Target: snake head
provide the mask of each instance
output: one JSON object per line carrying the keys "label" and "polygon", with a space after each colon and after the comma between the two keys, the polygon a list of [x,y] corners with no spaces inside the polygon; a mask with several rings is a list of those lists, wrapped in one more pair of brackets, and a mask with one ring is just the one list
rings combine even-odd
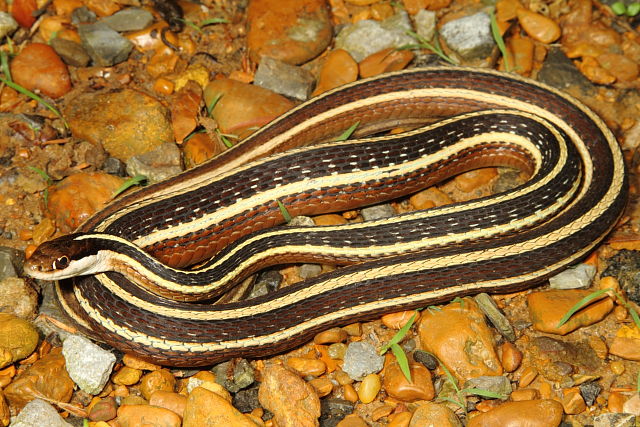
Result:
{"label": "snake head", "polygon": [[82,275],[98,273],[106,270],[103,266],[103,260],[91,239],[81,238],[83,234],[70,234],[42,243],[25,263],[24,268],[25,274],[36,279],[49,280],[59,280]]}

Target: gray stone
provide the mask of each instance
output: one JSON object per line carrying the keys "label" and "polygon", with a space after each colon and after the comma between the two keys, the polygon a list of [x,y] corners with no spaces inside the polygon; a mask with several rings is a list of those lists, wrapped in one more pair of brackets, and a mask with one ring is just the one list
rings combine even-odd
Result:
{"label": "gray stone", "polygon": [[21,272],[25,257],[23,252],[13,248],[0,246],[0,281],[1,281],[8,277],[17,277],[19,271]]}
{"label": "gray stone", "polygon": [[439,363],[436,357],[432,355],[432,354],[422,350],[417,350],[413,352],[413,357],[416,362],[420,363],[430,370],[435,370],[438,366]]}
{"label": "gray stone", "polygon": [[105,161],[102,167],[103,171],[109,174],[119,176],[123,176],[121,177],[127,176],[126,171],[126,165],[120,160],[114,157],[108,157]]}
{"label": "gray stone", "polygon": [[600,393],[604,388],[596,381],[591,381],[579,385],[579,389],[582,396],[587,406],[592,406],[595,402],[596,399]]}
{"label": "gray stone", "polygon": [[238,391],[237,393],[233,394],[233,399],[232,403],[235,408],[244,413],[248,413],[257,408],[261,407],[258,397],[259,387],[255,386],[250,388]]}
{"label": "gray stone", "polygon": [[85,6],[81,6],[81,7],[74,9],[71,15],[71,23],[77,26],[80,24],[92,23],[96,21],[97,17],[95,13]]}
{"label": "gray stone", "polygon": [[275,290],[279,287],[282,282],[283,278],[279,272],[275,270],[268,270],[259,274],[253,286],[247,299],[251,299],[268,294],[270,292]]}
{"label": "gray stone", "polygon": [[[463,388],[466,389],[476,389],[484,391],[489,391],[500,395],[507,399],[512,391],[512,386],[510,380],[504,376],[481,376],[470,379],[465,382]],[[468,394],[476,394],[472,390]],[[478,395],[481,393],[479,390]]]}
{"label": "gray stone", "polygon": [[257,85],[283,95],[289,97],[303,101],[307,99],[313,88],[315,79],[310,72],[302,68],[292,65],[287,64],[279,60],[268,57],[262,57],[254,78],[254,83]]}
{"label": "gray stone", "polygon": [[365,221],[381,219],[387,218],[396,215],[395,211],[390,204],[382,204],[380,205],[372,206],[364,208],[360,211]]}
{"label": "gray stone", "polygon": [[135,31],[141,30],[150,25],[153,21],[153,16],[149,11],[139,8],[131,7],[119,11],[112,15],[101,19],[98,21],[105,23],[112,29],[118,32]]}
{"label": "gray stone", "polygon": [[366,375],[379,372],[383,367],[384,361],[384,357],[379,355],[373,345],[365,341],[353,342],[349,344],[344,358],[343,369],[353,380],[358,381],[362,380]]}
{"label": "gray stone", "polygon": [[559,47],[551,47],[538,74],[538,80],[559,89],[565,89],[571,86],[578,86],[584,94],[591,94],[595,93],[595,87],[577,68],[572,61],[565,54]]}
{"label": "gray stone", "polygon": [[126,60],[133,47],[133,43],[112,29],[106,24],[102,22],[98,22],[90,24],[80,25],[78,31],[84,48],[92,59],[95,65],[102,66],[111,66]]}
{"label": "gray stone", "polygon": [[549,278],[550,287],[553,289],[586,289],[590,287],[596,273],[596,269],[595,266],[588,264],[582,263],[565,270]]}
{"label": "gray stone", "polygon": [[370,20],[363,20],[351,25],[345,26],[336,37],[335,46],[349,52],[356,62],[359,62],[368,56],[381,50],[391,47],[398,47],[409,44],[415,44],[415,40],[406,33],[412,28],[407,13],[402,11],[397,14],[381,22]]}
{"label": "gray stone", "polygon": [[50,41],[50,45],[62,59],[66,64],[77,67],[83,67],[87,66],[91,58],[81,45],[73,41],[56,37]]}
{"label": "gray stone", "polygon": [[431,41],[435,33],[436,29],[436,13],[425,9],[421,9],[414,17],[414,21],[416,33],[421,36],[428,41]]}
{"label": "gray stone", "polygon": [[109,379],[116,360],[115,355],[110,352],[103,349],[82,336],[76,335],[70,335],[64,340],[63,344],[62,353],[66,361],[65,365],[68,372],[75,384],[87,393],[95,395],[100,393]]}
{"label": "gray stone", "polygon": [[126,163],[126,167],[127,173],[131,176],[142,175],[146,176],[149,183],[153,183],[161,181],[182,171],[180,150],[175,143],[164,143],[155,149],[147,152],[130,157]]}
{"label": "gray stone", "polygon": [[216,377],[216,382],[224,387],[231,393],[235,393],[242,389],[247,388],[255,382],[255,377],[253,369],[246,359],[241,359],[236,363],[228,362],[224,362],[215,366],[212,370]]}
{"label": "gray stone", "polygon": [[13,314],[18,317],[24,319],[34,319],[38,312],[38,292],[30,285],[33,283],[22,278],[14,277],[6,277],[0,281],[0,312]]}
{"label": "gray stone", "polygon": [[593,423],[593,427],[636,427],[636,416],[632,414],[618,413],[606,413],[594,417]]}
{"label": "gray stone", "polygon": [[342,419],[353,412],[354,408],[354,404],[346,400],[337,398],[328,398],[324,399],[321,399],[321,415],[319,421],[322,427],[336,426]]}
{"label": "gray stone", "polygon": [[43,400],[37,398],[26,404],[19,414],[15,417],[9,427],[40,427],[44,426],[51,427],[72,427],[72,425],[64,421],[53,406]]}
{"label": "gray stone", "polygon": [[11,34],[18,28],[18,24],[12,16],[12,15],[6,12],[0,12],[0,40],[6,36]]}
{"label": "gray stone", "polygon": [[319,275],[322,271],[321,265],[315,264],[303,264],[298,268],[298,272],[299,276],[303,279],[307,279],[315,277]]}
{"label": "gray stone", "polygon": [[482,293],[475,296],[474,299],[478,304],[480,308],[489,320],[506,339],[512,342],[516,340],[515,332],[511,324],[504,314],[500,310],[495,303],[495,302],[487,293]]}
{"label": "gray stone", "polygon": [[495,43],[490,28],[490,18],[488,14],[484,12],[480,12],[473,15],[450,21],[442,26],[440,33],[449,47],[460,55],[464,59],[469,60],[483,58],[489,55],[494,47]]}
{"label": "gray stone", "polygon": [[293,227],[306,226],[314,226],[315,224],[312,218],[307,216],[296,216],[292,218],[292,219],[288,224],[288,225]]}

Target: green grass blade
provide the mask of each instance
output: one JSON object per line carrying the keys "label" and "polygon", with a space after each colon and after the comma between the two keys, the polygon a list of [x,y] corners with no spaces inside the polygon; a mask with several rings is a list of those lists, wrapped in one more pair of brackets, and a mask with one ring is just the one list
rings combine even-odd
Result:
{"label": "green grass blade", "polygon": [[492,34],[495,41],[502,55],[504,61],[505,71],[510,73],[511,69],[509,62],[507,50],[497,22],[496,17],[492,10],[490,13],[490,22]]}
{"label": "green grass blade", "polygon": [[359,126],[360,122],[358,121],[346,130],[339,136],[335,139],[336,142],[345,141],[350,138],[353,133],[357,128]]}
{"label": "green grass blade", "polygon": [[112,197],[116,197],[128,189],[133,186],[140,185],[141,185],[142,182],[147,181],[147,177],[144,175],[137,175],[128,179],[116,190],[114,192]]}
{"label": "green grass blade", "polygon": [[8,81],[13,82],[12,78],[8,61],[8,54],[4,51],[0,51],[0,64],[2,72],[7,79]]}
{"label": "green grass blade", "polygon": [[458,406],[466,412],[466,406],[464,403],[460,402],[448,397],[438,397],[438,399],[443,401],[447,401]]}
{"label": "green grass blade", "polygon": [[426,48],[430,50],[442,59],[447,62],[453,65],[457,65],[457,61],[456,61],[444,53],[438,39],[438,35],[436,32],[434,35],[435,45],[433,45],[423,37],[417,33],[407,29],[406,34],[407,34],[416,39],[419,43],[418,47],[422,48]]}
{"label": "green grass blade", "polygon": [[225,134],[221,133],[220,129],[218,128],[215,129],[216,133],[227,148],[229,148],[233,147],[233,143],[229,140]]}
{"label": "green grass blade", "polygon": [[199,25],[201,28],[210,25],[226,23],[230,23],[227,19],[221,18],[211,18],[209,19],[203,20]]}
{"label": "green grass blade", "polygon": [[219,93],[215,95],[212,100],[207,106],[207,111],[210,116],[212,112],[212,111],[215,107],[221,98],[222,97],[222,93]]}
{"label": "green grass blade", "polygon": [[398,344],[394,344],[390,346],[390,347],[395,357],[402,372],[409,383],[412,383],[411,374],[408,360],[406,355],[402,348]]}
{"label": "green grass blade", "polygon": [[35,100],[44,106],[51,111],[58,117],[63,121],[64,125],[68,128],[68,125],[66,121],[58,110],[39,96],[29,90],[6,79],[7,78],[0,77],[0,82],[4,83],[9,87]]}
{"label": "green grass blade", "polygon": [[571,317],[571,316],[597,298],[610,291],[610,289],[601,289],[586,296],[579,301],[562,317],[557,326],[560,327],[566,323]]}
{"label": "green grass blade", "polygon": [[292,218],[288,211],[284,205],[281,201],[277,200],[277,203],[281,213],[284,219],[287,223],[291,222]]}
{"label": "green grass blade", "polygon": [[415,320],[417,313],[414,313],[407,323],[401,328],[396,333],[386,345],[382,347],[379,354],[382,355],[386,353],[394,344],[398,344],[406,335],[413,324]]}
{"label": "green grass blade", "polygon": [[35,172],[39,175],[46,181],[48,185],[51,185],[53,182],[52,178],[43,170],[39,168],[32,166],[27,166],[27,168]]}
{"label": "green grass blade", "polygon": [[460,390],[461,393],[471,394],[480,396],[488,398],[501,399],[506,399],[506,396],[500,393],[493,392],[489,390],[476,388],[465,388]]}

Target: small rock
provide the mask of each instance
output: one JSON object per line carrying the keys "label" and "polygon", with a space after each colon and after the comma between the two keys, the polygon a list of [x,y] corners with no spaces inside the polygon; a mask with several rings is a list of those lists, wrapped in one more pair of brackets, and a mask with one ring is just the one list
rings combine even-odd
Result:
{"label": "small rock", "polygon": [[438,362],[436,358],[428,352],[421,350],[416,350],[413,354],[414,360],[422,364],[430,370],[435,370],[438,366]]}
{"label": "small rock", "polygon": [[83,5],[74,9],[71,14],[71,24],[78,26],[79,24],[92,23],[96,21],[97,17],[96,13],[91,10],[87,7]]}
{"label": "small rock", "polygon": [[315,344],[325,344],[340,343],[345,341],[348,336],[346,332],[341,328],[336,327],[316,334],[313,340]]}
{"label": "small rock", "polygon": [[567,269],[549,278],[550,288],[553,289],[584,289],[589,288],[595,276],[596,270],[594,265],[582,263]]}
{"label": "small rock", "polygon": [[361,383],[357,391],[358,395],[360,401],[365,404],[370,403],[374,401],[378,393],[381,389],[381,382],[379,374],[372,373],[367,375],[363,378]]}
{"label": "small rock", "polygon": [[468,427],[480,427],[518,425],[525,425],[529,427],[554,427],[559,426],[562,420],[563,412],[563,408],[561,404],[554,400],[534,400],[532,401],[506,402],[491,410],[473,417],[468,423]]}
{"label": "small rock", "polygon": [[226,362],[216,365],[212,370],[216,376],[216,381],[225,387],[229,392],[234,393],[253,384],[255,380],[254,370],[246,359],[241,359],[234,363],[230,362]]}
{"label": "small rock", "polygon": [[[425,310],[422,314],[422,319],[419,326],[420,342],[424,350],[434,354],[440,361],[446,365],[453,374],[462,380],[483,375],[502,375],[502,369],[493,345],[493,334],[484,320],[484,316],[473,299],[466,298],[460,303],[451,303],[439,311],[433,311]],[[447,325],[446,329],[441,325]]]}
{"label": "small rock", "polygon": [[496,178],[498,174],[496,168],[492,167],[482,168],[462,173],[454,178],[454,183],[457,189],[463,192],[468,193],[475,191],[480,191],[479,187],[486,185]]}
{"label": "small rock", "polygon": [[250,388],[238,391],[234,394],[232,402],[234,407],[241,411],[241,412],[246,413],[253,411],[255,409],[260,407],[260,403],[258,399],[258,385]]}
{"label": "small rock", "polygon": [[395,215],[396,213],[392,206],[389,204],[382,204],[380,205],[372,206],[364,208],[360,211],[365,221],[369,221],[374,220],[387,218]]}
{"label": "small rock", "polygon": [[124,366],[115,373],[112,378],[113,383],[119,385],[133,385],[137,383],[140,379],[142,375],[142,371],[138,369],[133,368],[126,366]]}
{"label": "small rock", "polygon": [[110,175],[113,175],[121,177],[127,177],[126,171],[126,167],[124,163],[120,160],[114,157],[108,157],[103,164],[102,168],[104,172]]}
{"label": "small rock", "polygon": [[345,355],[342,369],[354,380],[361,381],[367,375],[371,373],[376,373],[383,369],[384,357],[379,355],[373,345],[365,341],[358,341],[349,344]]}
{"label": "small rock", "polygon": [[359,64],[359,73],[362,78],[370,77],[388,72],[403,70],[414,57],[414,54],[408,50],[399,50],[392,48],[388,48],[368,56]]}
{"label": "small rock", "polygon": [[322,266],[317,264],[304,264],[298,267],[298,272],[299,276],[303,279],[307,279],[315,277],[322,273]]}
{"label": "small rock", "polygon": [[[5,426],[9,425],[11,418],[11,412],[8,404],[4,396],[4,394],[0,389],[0,425]],[[3,381],[0,381],[0,387],[4,387],[12,379],[7,376],[2,376],[4,377]]]}
{"label": "small rock", "polygon": [[293,103],[281,95],[260,87],[239,82],[231,79],[215,80],[208,84],[204,91],[204,98],[207,106],[216,98],[220,97],[212,111],[212,116],[217,122],[223,133],[235,134],[241,137],[247,136],[252,130],[269,122],[293,107]]}
{"label": "small rock", "polygon": [[92,406],[88,416],[91,421],[108,421],[116,418],[117,414],[117,406],[115,398],[111,396],[108,396],[103,398],[98,402]]}
{"label": "small rock", "polygon": [[106,384],[108,380],[116,360],[115,356],[110,352],[103,349],[85,338],[78,335],[71,335],[64,340],[62,352],[66,361],[66,369],[73,381],[85,392],[94,395],[100,393]]}
{"label": "small rock", "polygon": [[352,413],[354,409],[353,403],[343,399],[333,398],[321,399],[321,415],[319,421],[321,426],[334,426],[348,415]]}
{"label": "small rock", "polygon": [[345,224],[348,222],[343,216],[335,214],[323,214],[325,215],[320,215],[313,218],[314,224],[319,226],[334,225],[338,225]]}
{"label": "small rock", "polygon": [[57,37],[51,40],[50,45],[66,64],[77,67],[86,67],[91,59],[80,43]]}
{"label": "small rock", "polygon": [[27,321],[8,313],[0,313],[0,369],[12,363],[23,359],[30,355],[35,349],[39,341],[39,335],[35,328]]}
{"label": "small rock", "polygon": [[613,276],[617,279],[629,299],[637,304],[640,304],[640,274],[637,273],[640,271],[640,251],[623,249],[619,251],[612,257],[608,261],[608,268],[602,273],[601,277]]}
{"label": "small rock", "polygon": [[529,388],[522,388],[515,390],[511,393],[510,397],[512,401],[526,401],[539,399],[540,395],[537,389]]}
{"label": "small rock", "polygon": [[320,401],[312,386],[307,383],[296,374],[280,365],[268,365],[263,372],[263,377],[259,389],[259,400],[262,406],[274,414],[274,420],[277,425],[283,427],[312,426],[317,424],[317,420],[320,415]]}
{"label": "small rock", "polygon": [[15,20],[9,13],[2,11],[0,14],[0,40],[4,39],[4,37],[12,33],[18,28],[18,24]]}
{"label": "small rock", "polygon": [[0,246],[0,281],[1,281],[8,277],[18,277],[18,272],[22,271],[25,256],[23,252],[13,248],[2,246]]}
{"label": "small rock", "polygon": [[222,152],[223,148],[220,144],[215,141],[208,135],[204,133],[196,133],[182,143],[182,149],[185,167],[189,169],[203,163],[207,160]]}
{"label": "small rock", "polygon": [[398,363],[391,363],[385,368],[383,384],[386,391],[393,398],[407,402],[412,402],[418,400],[430,400],[434,398],[435,393],[430,371],[421,364],[410,364],[411,383],[409,382],[401,370]]}
{"label": "small rock", "polygon": [[604,318],[613,308],[613,301],[605,295],[603,298],[593,302],[573,315],[568,321],[561,326],[558,326],[561,319],[571,308],[583,298],[590,294],[592,291],[582,290],[550,290],[552,291],[535,292],[528,295],[527,300],[534,329],[544,332],[549,333],[564,335],[577,329],[583,326],[587,326],[598,322]]}
{"label": "small rock", "polygon": [[594,87],[584,75],[578,70],[574,64],[564,53],[561,49],[554,47],[549,50],[541,69],[537,76],[541,82],[548,84],[559,89],[565,89],[574,85],[582,89],[583,93],[591,93],[595,91]]}
{"label": "small rock", "polygon": [[359,415],[353,414],[349,414],[351,415],[348,415],[341,421],[335,426],[337,427],[368,427],[368,425]]}
{"label": "small rock", "polygon": [[326,364],[321,360],[298,357],[291,357],[286,360],[287,365],[302,376],[305,377],[308,375],[314,376],[316,377],[321,375],[325,372],[326,368]]}
{"label": "small rock", "polygon": [[149,400],[150,405],[156,406],[171,410],[181,417],[183,417],[187,402],[187,397],[181,394],[165,391],[159,390],[154,392],[151,396]]}
{"label": "small rock", "polygon": [[100,22],[104,23],[109,26],[113,30],[119,32],[134,31],[141,30],[150,25],[153,21],[153,16],[149,11],[139,8],[132,7],[121,10],[110,16],[100,19]]}
{"label": "small rock", "polygon": [[[116,425],[123,427],[152,426],[174,427],[187,426],[186,421],[183,425],[179,416],[172,411],[164,408],[149,405],[127,404],[119,407],[117,413]],[[188,424],[191,426],[195,426],[195,424]],[[206,424],[198,424],[201,426]]]}
{"label": "small rock", "polygon": [[39,91],[45,95],[55,99],[61,97],[71,90],[71,80],[66,66],[52,47],[48,45],[40,43],[32,43],[28,45],[12,60],[10,65],[11,73],[16,84],[20,85],[32,91]]}
{"label": "small rock", "polygon": [[480,376],[478,377],[469,379],[464,384],[463,388],[473,388],[490,391],[497,394],[503,395],[506,400],[512,391],[511,381],[506,376]]}
{"label": "small rock", "polygon": [[413,18],[416,30],[416,33],[428,41],[431,41],[435,34],[436,26],[436,12],[431,10],[421,9]]}
{"label": "small rock", "polygon": [[51,216],[55,221],[58,228],[63,232],[70,232],[74,230],[93,214],[104,207],[106,203],[112,200],[114,192],[122,185],[124,179],[100,172],[86,173],[81,172],[70,176],[58,182],[54,186],[49,188],[49,196],[47,208]]}
{"label": "small rock", "polygon": [[38,294],[28,282],[21,278],[13,277],[8,277],[0,280],[0,312],[5,313],[12,314],[22,319],[34,319],[38,311]]}
{"label": "small rock", "polygon": [[150,151],[132,156],[126,162],[127,173],[131,176],[144,175],[147,179],[149,183],[155,183],[177,174],[182,171],[180,150],[175,143],[165,143]]}
{"label": "small rock", "polygon": [[346,354],[347,348],[348,348],[346,344],[342,343],[334,343],[329,346],[328,351],[329,357],[333,359],[343,360]]}
{"label": "small rock", "polygon": [[447,22],[439,31],[448,46],[466,60],[478,59],[483,58],[489,55],[495,46],[495,42],[492,36],[490,28],[490,17],[484,12],[480,12],[473,15]]}
{"label": "small rock", "polygon": [[462,427],[462,424],[458,418],[452,410],[445,406],[440,404],[429,402],[425,402],[420,404],[411,417],[411,420],[407,427],[437,426],[440,427]]}
{"label": "small rock", "polygon": [[140,390],[144,398],[148,400],[153,393],[159,390],[173,392],[175,387],[176,379],[167,369],[159,369],[161,370],[154,371],[144,375],[140,382]]}
{"label": "small rock", "polygon": [[435,187],[430,187],[411,196],[409,200],[412,206],[416,209],[428,209],[437,206],[441,206],[453,203],[453,200],[445,193]]}
{"label": "small rock", "polygon": [[509,342],[506,342],[501,345],[501,356],[500,360],[503,367],[506,372],[512,372],[519,368],[522,361],[523,356],[521,351],[513,344]]}
{"label": "small rock", "polygon": [[258,274],[256,281],[247,299],[250,299],[265,295],[272,291],[278,289],[283,280],[282,275],[278,271],[274,270],[268,270]]}
{"label": "small rock", "polygon": [[403,327],[411,320],[413,325],[419,321],[420,316],[419,311],[413,310],[391,313],[382,316],[381,320],[383,324],[387,327],[391,329],[399,330]]}
{"label": "small rock", "polygon": [[45,401],[40,399],[35,399],[24,406],[22,410],[16,417],[11,424],[11,427],[40,427],[44,426],[51,427],[71,427],[71,424],[65,422],[52,405]]}
{"label": "small rock", "polygon": [[482,311],[501,334],[508,340],[512,342],[516,340],[515,332],[510,322],[498,307],[494,300],[486,293],[482,293],[475,296],[474,299]]}
{"label": "small rock", "polygon": [[250,2],[247,11],[247,44],[252,59],[257,63],[264,57],[270,57],[294,65],[304,63],[320,54],[330,44],[333,34],[328,7],[324,0],[255,0]]}
{"label": "small rock", "polygon": [[10,384],[4,390],[5,396],[12,407],[18,410],[37,397],[43,397],[54,401],[69,402],[73,392],[74,385],[65,368],[65,361],[63,356],[58,352],[52,351],[37,361],[23,372]]}
{"label": "small rock", "polygon": [[324,92],[357,80],[358,74],[358,64],[345,49],[335,49],[328,53],[320,71],[318,81],[315,89],[312,94],[312,97]]}
{"label": "small rock", "polygon": [[611,344],[609,349],[609,353],[615,355],[624,359],[629,360],[640,361],[640,339],[616,336]]}
{"label": "small rock", "polygon": [[579,414],[586,410],[586,406],[585,402],[580,393],[578,389],[573,388],[571,389],[565,390],[565,392],[561,402],[563,406],[565,414]]}
{"label": "small rock", "polygon": [[518,20],[524,31],[533,39],[540,42],[548,44],[557,40],[561,34],[560,26],[553,20],[543,15],[536,13],[524,8],[518,8],[517,13]]}
{"label": "small rock", "polygon": [[78,31],[84,48],[97,66],[110,66],[126,61],[134,45],[131,42],[109,27],[106,23],[99,22],[79,26]]}
{"label": "small rock", "polygon": [[587,406],[592,406],[603,388],[598,382],[594,381],[589,381],[591,382],[584,383],[579,386],[580,392]]}
{"label": "small rock", "polygon": [[631,414],[615,413],[605,413],[594,417],[593,421],[594,421],[593,427],[636,427],[636,416]]}
{"label": "small rock", "polygon": [[124,161],[133,155],[143,153],[161,145],[165,141],[173,141],[173,136],[169,112],[159,101],[139,91],[128,89],[90,93],[83,93],[69,101],[64,113],[74,136],[103,146],[110,155]]}
{"label": "small rock", "polygon": [[122,359],[122,361],[127,367],[139,370],[149,370],[151,371],[161,369],[159,365],[148,362],[141,359],[134,355],[130,354],[125,354]]}
{"label": "small rock", "polygon": [[254,84],[285,96],[303,101],[307,99],[313,87],[314,79],[313,75],[304,69],[266,56],[262,58],[254,77]]}
{"label": "small rock", "polygon": [[381,22],[370,20],[361,20],[354,24],[344,27],[337,36],[335,40],[335,49],[345,49],[357,63],[368,56],[384,49],[391,48],[396,48],[408,44],[415,43],[414,39],[406,34],[406,30],[412,30],[410,21],[406,12],[402,11],[397,14]]}

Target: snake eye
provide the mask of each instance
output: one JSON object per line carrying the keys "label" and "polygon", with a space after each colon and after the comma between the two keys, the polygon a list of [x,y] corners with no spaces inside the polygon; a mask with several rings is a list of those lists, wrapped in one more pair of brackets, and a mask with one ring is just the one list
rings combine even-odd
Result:
{"label": "snake eye", "polygon": [[69,258],[66,256],[61,256],[53,262],[53,268],[56,270],[60,270],[66,268],[69,264]]}

